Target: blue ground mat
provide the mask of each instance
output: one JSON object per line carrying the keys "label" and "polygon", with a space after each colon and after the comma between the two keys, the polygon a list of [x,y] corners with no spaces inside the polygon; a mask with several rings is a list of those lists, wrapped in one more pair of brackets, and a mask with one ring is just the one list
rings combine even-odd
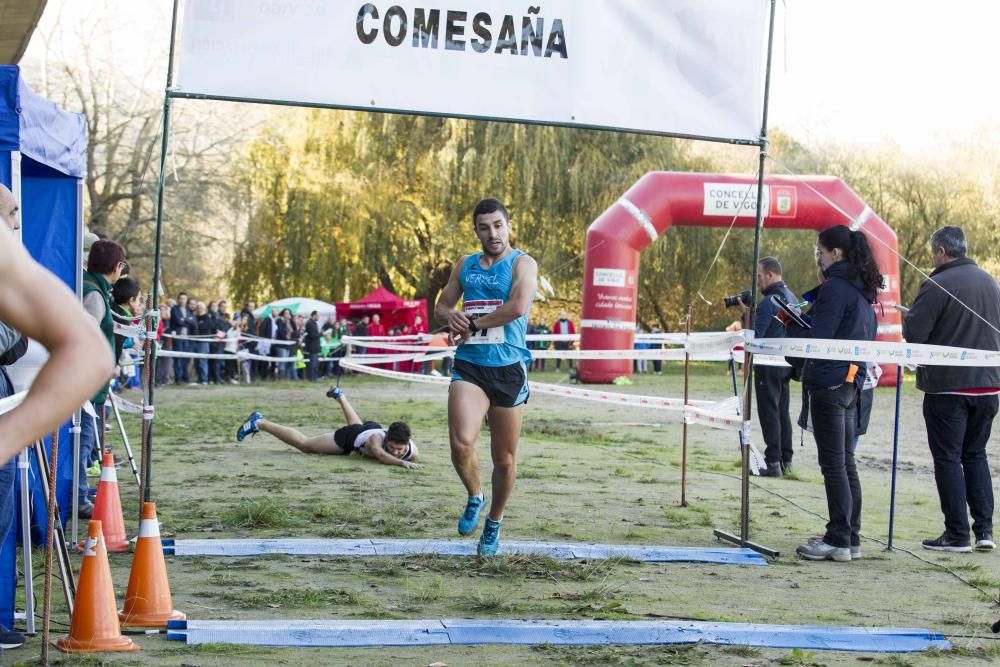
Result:
{"label": "blue ground mat", "polygon": [[212,621],[169,621],[167,638],[192,644],[223,643],[269,646],[318,646],[331,647],[516,644],[604,645],[609,644],[677,644],[702,643],[788,649],[833,650],[882,653],[923,651],[932,648],[947,650],[952,646],[941,634],[915,628],[838,627],[671,621],[598,621],[556,620],[540,621],[455,619],[400,621],[369,620],[291,621],[274,620]]}
{"label": "blue ground mat", "polygon": [[[476,542],[468,540],[347,539],[193,539],[189,540],[163,540],[164,554],[179,556],[254,556],[270,554],[360,556],[396,556],[420,554],[463,556],[476,556]],[[695,562],[721,564],[767,566],[767,559],[750,549],[721,547],[716,548],[558,543],[523,541],[503,541],[497,554],[536,554],[558,559],[595,559],[624,558],[644,562]]]}

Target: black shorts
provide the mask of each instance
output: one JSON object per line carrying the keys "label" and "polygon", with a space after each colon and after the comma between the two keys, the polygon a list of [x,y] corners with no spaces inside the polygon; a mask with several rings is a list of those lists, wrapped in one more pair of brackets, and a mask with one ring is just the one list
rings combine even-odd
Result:
{"label": "black shorts", "polygon": [[492,406],[510,408],[526,403],[529,397],[528,382],[524,364],[520,363],[497,367],[482,366],[462,360],[456,359],[453,366],[452,375],[452,382],[459,381],[469,382],[481,388],[489,399]]}
{"label": "black shorts", "polygon": [[343,454],[350,454],[355,450],[354,443],[359,435],[366,430],[377,429],[382,429],[381,425],[373,421],[369,421],[361,424],[351,424],[338,429],[334,433],[334,439],[337,446],[341,449]]}

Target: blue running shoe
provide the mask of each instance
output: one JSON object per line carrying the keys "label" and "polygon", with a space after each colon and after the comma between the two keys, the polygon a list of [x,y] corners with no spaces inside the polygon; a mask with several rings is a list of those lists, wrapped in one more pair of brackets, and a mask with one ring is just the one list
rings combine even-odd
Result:
{"label": "blue running shoe", "polygon": [[259,411],[254,411],[238,430],[236,437],[238,442],[241,442],[249,435],[255,434],[259,432],[258,421],[264,417]]}
{"label": "blue running shoe", "polygon": [[478,546],[477,552],[479,556],[489,557],[496,554],[499,544],[499,536],[501,528],[501,522],[494,521],[487,517],[485,521],[484,526]]}
{"label": "blue running shoe", "polygon": [[327,397],[337,400],[344,394],[343,390],[339,387],[334,387],[329,390],[326,394]]}
{"label": "blue running shoe", "polygon": [[477,496],[470,497],[466,506],[463,514],[458,523],[458,530],[459,534],[464,536],[469,534],[476,529],[482,509],[486,503],[485,493],[481,498]]}

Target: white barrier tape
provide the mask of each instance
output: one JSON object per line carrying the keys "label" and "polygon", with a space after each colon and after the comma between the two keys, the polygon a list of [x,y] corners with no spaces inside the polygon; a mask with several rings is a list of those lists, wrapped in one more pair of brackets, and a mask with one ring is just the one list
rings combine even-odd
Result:
{"label": "white barrier tape", "polygon": [[732,348],[744,344],[748,334],[752,337],[752,332],[749,332],[745,331],[715,333],[701,336],[692,336],[685,344],[685,349],[693,354],[715,352],[725,352],[728,354]]}
{"label": "white barrier tape", "polygon": [[[444,376],[436,376],[408,373],[372,367],[365,364],[357,363],[345,359],[340,362],[341,367],[347,370],[351,370],[377,376],[386,377],[414,382],[431,384],[444,385],[450,384],[451,378]],[[347,359],[356,359],[354,356]]]}
{"label": "white barrier tape", "polygon": [[4,414],[12,410],[23,402],[24,399],[27,394],[27,391],[23,391],[6,398],[0,399],[0,415]]}
{"label": "white barrier tape", "polygon": [[[533,359],[631,359],[664,360],[676,361],[685,359],[686,352],[681,349],[655,350],[532,350],[531,354]],[[730,357],[729,352],[706,352],[691,355],[691,361],[727,361]]]}
{"label": "white barrier tape", "polygon": [[636,326],[635,321],[606,320],[586,319],[581,321],[581,328],[603,330],[634,331]]}
{"label": "white barrier tape", "polygon": [[[682,411],[685,407],[683,399],[617,393],[558,385],[529,382],[529,390],[534,393],[559,396],[657,409]],[[364,363],[355,363],[354,358],[350,360],[341,360],[341,368],[379,376],[431,384],[445,385],[450,384],[452,378],[421,375],[371,367]],[[689,401],[689,405],[695,405],[703,407],[716,406],[716,402],[695,400]]]}
{"label": "white barrier tape", "polygon": [[143,420],[150,421],[154,419],[154,406],[150,405],[146,405],[142,410]]}
{"label": "white barrier tape", "polygon": [[748,440],[747,442],[749,449],[749,463],[750,471],[755,475],[759,475],[762,470],[766,469],[767,465],[764,456],[754,444]]}
{"label": "white barrier tape", "polygon": [[113,324],[113,331],[114,333],[125,337],[134,338],[141,340],[145,340],[148,332],[144,327],[137,325],[125,325],[116,321]]}
{"label": "white barrier tape", "polygon": [[413,335],[389,336],[360,336],[350,335],[341,337],[342,342],[356,344],[363,346],[379,346],[378,344],[386,342],[406,342],[419,343],[427,334],[411,334]]}
{"label": "white barrier tape", "polygon": [[747,341],[746,348],[754,353],[799,357],[811,359],[889,363],[902,363],[929,366],[958,366],[991,367],[1000,366],[1000,351],[994,351],[944,346],[876,341],[858,341],[823,339],[752,339]]}
{"label": "white barrier tape", "polygon": [[143,407],[130,402],[114,393],[113,391],[109,395],[111,399],[120,410],[127,413],[136,414],[141,414],[143,411]]}

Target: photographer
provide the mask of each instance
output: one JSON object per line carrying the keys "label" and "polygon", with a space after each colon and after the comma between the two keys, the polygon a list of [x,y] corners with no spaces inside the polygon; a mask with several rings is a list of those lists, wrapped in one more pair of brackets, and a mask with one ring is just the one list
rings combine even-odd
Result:
{"label": "photographer", "polygon": [[[829,518],[823,538],[799,546],[796,553],[808,560],[830,560],[846,562],[860,557],[861,490],[853,449],[856,428],[859,393],[866,377],[866,363],[820,359],[805,359],[789,357],[788,362],[801,369],[807,421],[811,423],[826,492]],[[883,280],[864,234],[841,224],[822,231],[818,237],[815,253],[817,264],[825,281],[803,298],[814,302],[810,312],[804,318],[811,328],[803,328],[791,323],[786,326],[788,337],[872,341],[876,334],[876,318],[872,306]]]}
{"label": "photographer", "polygon": [[[790,397],[789,382],[792,377],[792,368],[783,366],[754,365],[754,388],[756,395],[758,417],[765,445],[765,459],[767,466],[760,474],[767,477],[777,477],[791,472],[793,453],[792,425],[789,410]],[[782,280],[782,268],[778,259],[768,256],[759,261],[756,272],[757,286],[763,297],[757,307],[754,329],[756,338],[780,338],[785,336],[785,327],[775,317],[779,308],[771,301],[771,295],[777,295],[791,305],[798,301],[795,295]]]}

